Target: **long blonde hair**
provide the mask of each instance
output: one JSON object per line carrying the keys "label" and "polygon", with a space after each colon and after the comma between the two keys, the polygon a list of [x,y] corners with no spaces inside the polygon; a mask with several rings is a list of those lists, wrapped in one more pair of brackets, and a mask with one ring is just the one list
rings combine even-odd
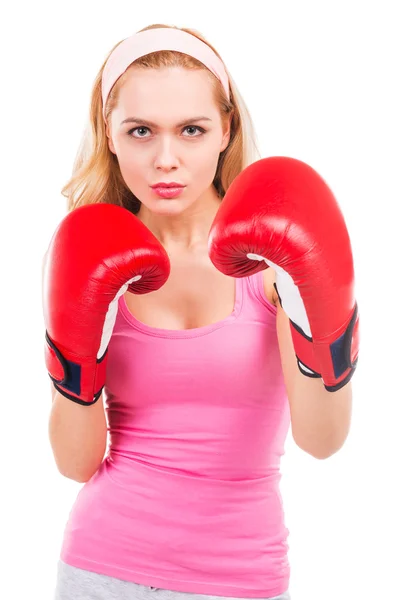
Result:
{"label": "long blonde hair", "polygon": [[[81,205],[104,202],[117,204],[126,208],[135,214],[139,211],[141,203],[125,184],[120,171],[117,158],[109,149],[105,124],[102,114],[101,84],[103,70],[108,57],[121,41],[109,53],[95,79],[91,96],[88,121],[73,165],[72,176],[60,192],[67,198],[67,210],[71,211]],[[224,129],[231,117],[230,141],[226,149],[220,154],[213,184],[221,199],[236,176],[247,166],[260,158],[253,123],[244,101],[227,69],[231,93],[231,101],[227,99],[221,82],[198,60],[188,55],[174,51],[166,50],[149,54],[134,61],[117,81],[110,93],[106,106],[106,115],[107,121],[116,104],[119,92],[132,66],[153,69],[178,66],[188,69],[204,70],[209,76],[216,104],[219,108]],[[221,58],[213,46],[196,30],[160,24],[153,24],[140,31],[164,27],[172,27],[191,34],[210,46],[215,53]]]}

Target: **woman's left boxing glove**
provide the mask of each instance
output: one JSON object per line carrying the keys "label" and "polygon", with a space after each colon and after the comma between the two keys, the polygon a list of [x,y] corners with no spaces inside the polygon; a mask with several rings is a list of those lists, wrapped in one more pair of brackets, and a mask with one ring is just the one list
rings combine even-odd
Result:
{"label": "woman's left boxing glove", "polygon": [[302,161],[286,157],[270,157],[251,164],[236,177],[227,191],[212,225],[209,237],[209,255],[215,266],[226,275],[237,277],[249,275],[269,266],[276,271],[276,286],[281,306],[289,318],[293,344],[300,372],[309,377],[322,377],[326,389],[333,392],[344,386],[351,378],[357,365],[359,346],[359,315],[354,293],[354,271],[350,240],[343,216],[332,192],[316,171]]}

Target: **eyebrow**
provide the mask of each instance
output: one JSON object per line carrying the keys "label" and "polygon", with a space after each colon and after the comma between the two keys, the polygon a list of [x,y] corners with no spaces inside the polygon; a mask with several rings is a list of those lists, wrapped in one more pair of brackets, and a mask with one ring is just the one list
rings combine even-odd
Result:
{"label": "eyebrow", "polygon": [[[131,117],[122,121],[120,125],[127,123],[136,123],[141,124],[145,126],[152,127],[157,127],[157,124],[147,120],[136,117]],[[189,118],[177,123],[176,127],[180,127],[189,123],[196,121],[201,121],[205,120],[207,121],[211,121],[211,119],[205,116],[199,116],[195,117]]]}

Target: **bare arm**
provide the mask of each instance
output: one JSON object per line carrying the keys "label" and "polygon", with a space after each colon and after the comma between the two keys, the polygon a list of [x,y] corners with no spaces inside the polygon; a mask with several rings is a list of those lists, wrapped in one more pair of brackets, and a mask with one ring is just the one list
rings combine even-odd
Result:
{"label": "bare arm", "polygon": [[290,407],[293,438],[298,447],[317,459],[326,459],[338,451],[344,444],[350,431],[352,408],[352,391],[351,382],[347,383],[343,388],[333,393],[326,391],[321,380],[306,377],[299,370],[293,345],[288,317],[281,307],[275,290],[272,286],[271,269],[266,269],[264,273],[264,280],[265,294],[270,298],[277,308],[277,334],[285,384],[287,391]]}
{"label": "bare arm", "polygon": [[[68,399],[55,390],[54,386],[51,381],[52,406],[49,421],[49,438],[58,471],[66,477],[81,483],[88,481],[99,467],[105,455],[107,440],[107,427],[103,403],[103,395],[92,406],[82,406]],[[42,264],[42,282],[46,255],[45,254]]]}
{"label": "bare arm", "polygon": [[285,383],[290,407],[293,438],[297,445],[303,450],[318,459],[324,459],[328,458],[338,451],[344,444],[348,436],[350,429],[352,409],[352,392],[351,381],[340,389],[332,393],[326,390],[321,379],[307,377],[302,374],[298,368],[290,330],[289,320],[278,301],[277,306],[277,331]]}
{"label": "bare arm", "polygon": [[68,478],[82,483],[88,481],[98,469],[103,460],[105,454],[107,441],[107,427],[102,395],[94,405],[82,406],[58,393],[51,382],[52,394],[52,404],[49,422],[49,438],[57,467],[61,474]]}

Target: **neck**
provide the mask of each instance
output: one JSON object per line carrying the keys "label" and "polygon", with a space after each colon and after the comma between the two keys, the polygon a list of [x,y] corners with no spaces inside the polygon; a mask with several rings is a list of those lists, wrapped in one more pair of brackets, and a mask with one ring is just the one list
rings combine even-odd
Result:
{"label": "neck", "polygon": [[221,200],[213,186],[212,186],[184,211],[176,215],[157,215],[142,204],[139,212],[137,216],[155,236],[169,253],[180,252],[185,251],[190,252],[207,247],[208,236],[212,223],[220,205]]}

